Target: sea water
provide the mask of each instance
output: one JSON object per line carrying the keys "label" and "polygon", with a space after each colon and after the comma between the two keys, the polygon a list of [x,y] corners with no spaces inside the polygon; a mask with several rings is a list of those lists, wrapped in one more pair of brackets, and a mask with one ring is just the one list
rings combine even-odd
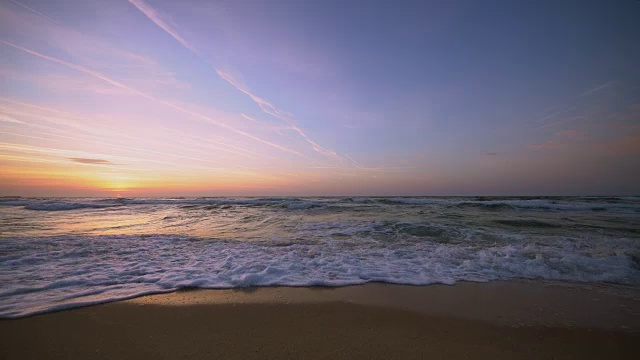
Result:
{"label": "sea water", "polygon": [[494,280],[535,279],[593,283],[604,282],[629,285],[635,288],[640,284],[640,197],[398,197],[244,198],[30,198],[0,197],[0,317],[9,318],[187,288],[230,288],[266,286],[341,286],[374,282],[418,285],[453,284],[458,281],[486,282]]}

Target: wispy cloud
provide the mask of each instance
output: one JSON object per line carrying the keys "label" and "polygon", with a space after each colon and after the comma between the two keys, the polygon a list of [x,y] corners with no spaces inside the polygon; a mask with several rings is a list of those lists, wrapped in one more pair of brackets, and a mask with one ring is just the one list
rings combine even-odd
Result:
{"label": "wispy cloud", "polygon": [[81,120],[86,120],[86,118],[80,118],[74,115],[64,111],[57,109],[40,105],[31,104],[13,99],[4,97],[0,97],[0,101],[8,102],[8,103],[20,105],[26,107],[54,113],[71,117],[77,118]]}
{"label": "wispy cloud", "polygon": [[96,165],[117,165],[108,160],[103,159],[87,158],[69,158],[71,161],[83,164]]}
{"label": "wispy cloud", "polygon": [[594,144],[593,147],[596,150],[601,151],[607,153],[618,155],[627,155],[640,154],[640,132],[623,136],[611,141]]}
{"label": "wispy cloud", "polygon": [[[51,48],[55,48],[59,58],[63,58],[64,54],[69,56],[76,63],[126,79],[129,84],[138,88],[156,92],[161,91],[178,92],[182,93],[186,89],[191,88],[190,84],[177,78],[175,74],[153,59],[143,55],[122,48],[103,38],[94,36],[89,32],[79,30],[61,23],[53,23],[49,21],[42,21],[40,16],[32,12],[20,11],[14,7],[0,6],[0,22],[7,28],[14,29],[20,29],[20,32],[10,32],[5,34],[4,40],[16,43],[18,38],[22,40],[31,38]],[[46,73],[38,72],[37,76],[32,72],[25,71],[27,67],[8,64],[4,65],[0,71],[1,75],[10,76],[21,81],[27,81],[59,91],[73,91],[86,89],[101,94],[110,93],[126,94],[128,93],[102,83],[97,83],[86,76],[65,72],[58,73],[51,71]]]}
{"label": "wispy cloud", "polygon": [[239,114],[246,119],[251,121],[254,122],[258,122],[258,120],[254,119],[254,118],[247,115],[243,113]]}
{"label": "wispy cloud", "polygon": [[577,97],[583,97],[594,93],[609,87],[614,84],[618,82],[616,81],[610,81],[603,84],[599,85],[584,92]]}
{"label": "wispy cloud", "polygon": [[241,155],[246,156],[251,158],[255,158],[261,155],[269,157],[268,155],[258,153],[254,151],[248,150],[241,147],[237,146],[218,140],[216,140],[195,135],[188,135],[182,132],[177,131],[172,129],[164,128],[164,130],[187,138],[191,141],[196,140],[209,144],[214,145],[216,149],[237,155]]}
{"label": "wispy cloud", "polygon": [[631,104],[625,109],[621,111],[609,114],[607,118],[614,121],[618,122],[629,123],[640,123],[640,103],[634,103],[636,104]]}
{"label": "wispy cloud", "polygon": [[[414,166],[382,166],[378,167],[358,167],[349,169],[352,171],[375,172],[402,172],[411,170],[415,170],[417,168]],[[309,169],[326,169],[341,170],[345,170],[339,166],[310,166]]]}
{"label": "wispy cloud", "polygon": [[75,161],[83,164],[83,160],[93,160],[102,161],[102,164],[107,165],[113,165],[112,160],[132,162],[140,161],[140,159],[127,157],[109,156],[83,151],[62,149],[40,146],[34,146],[22,144],[9,143],[5,142],[0,142],[0,150],[6,153],[17,154],[23,156],[31,154],[39,154],[39,157],[45,156],[54,157],[65,160],[72,160],[76,159],[82,161]]}
{"label": "wispy cloud", "polygon": [[583,116],[570,116],[572,117],[567,117],[559,119],[556,121],[551,122],[544,124],[539,127],[539,129],[544,129],[556,126],[563,124],[570,123],[576,121],[585,119],[585,117]]}
{"label": "wispy cloud", "polygon": [[93,76],[117,87],[128,91],[139,96],[157,103],[167,106],[201,120],[218,126],[225,129],[278,149],[305,157],[301,153],[272,142],[265,140],[221,122],[202,114],[192,111],[168,101],[162,100],[123,84],[100,73],[80,65],[75,64],[53,57],[44,54],[0,39],[1,43],[38,57],[43,59],[63,65],[67,67],[87,74]]}
{"label": "wispy cloud", "polygon": [[365,167],[362,166],[348,155],[346,154],[344,154],[345,157],[353,163],[356,167],[361,169]]}
{"label": "wispy cloud", "polygon": [[10,1],[26,9],[55,24],[57,24],[57,22],[49,17],[36,10],[21,3],[14,0],[12,0]]}
{"label": "wispy cloud", "polygon": [[556,140],[548,140],[543,143],[530,145],[527,147],[532,150],[543,150],[554,149],[559,148],[563,146],[563,144]]}
{"label": "wispy cloud", "polygon": [[573,138],[584,137],[585,135],[582,131],[574,130],[568,130],[564,131],[558,132],[554,135],[557,137],[566,138]]}
{"label": "wispy cloud", "polygon": [[[223,168],[217,168],[183,164],[179,162],[173,162],[146,158],[123,156],[114,156],[83,151],[55,148],[4,143],[0,142],[0,149],[33,153],[38,153],[46,155],[52,155],[63,158],[67,160],[74,157],[81,158],[109,158],[129,163],[153,163],[171,166],[171,168],[182,167],[204,170],[230,170]],[[200,161],[214,162],[212,160],[200,159],[182,155],[166,153],[136,148],[127,147],[105,142],[94,141],[90,143],[103,145],[107,146],[111,149],[118,149],[130,151],[138,156],[151,155],[161,155],[168,159],[172,157]],[[70,140],[81,141],[88,141],[86,140],[62,135],[44,134],[35,132],[31,135],[15,133],[3,132],[16,138],[20,137],[44,141],[53,141],[65,144]]]}
{"label": "wispy cloud", "polygon": [[280,111],[268,101],[254,94],[241,82],[236,79],[229,71],[225,71],[220,69],[216,69],[216,72],[221,78],[252,99],[264,112],[277,118],[288,122],[289,121],[287,117],[289,114]]}
{"label": "wispy cloud", "polygon": [[561,109],[561,110],[553,112],[553,113],[545,115],[535,120],[538,123],[545,122],[543,121],[548,120],[557,117],[557,116],[568,112],[576,109],[576,107],[574,106],[566,106]]}
{"label": "wispy cloud", "polygon": [[129,92],[105,83],[94,78],[82,75],[68,74],[33,74],[5,68],[0,70],[0,76],[4,77],[13,81],[17,81],[30,83],[42,89],[49,89],[61,93],[67,93],[71,92],[82,93],[93,93],[103,95],[131,95]]}
{"label": "wispy cloud", "polygon": [[581,116],[573,116],[557,121],[545,122],[559,116],[576,110],[581,106],[580,99],[586,96],[593,94],[609,87],[617,83],[617,81],[610,81],[590,89],[589,89],[578,95],[570,99],[566,105],[558,105],[548,108],[544,111],[543,115],[534,121],[535,123],[539,124],[539,128],[544,128],[553,126],[558,124],[584,118]]}
{"label": "wispy cloud", "polygon": [[266,121],[259,120],[253,117],[247,115],[243,113],[239,114],[244,118],[252,122],[269,129],[277,132],[277,133],[282,135],[283,131],[288,130],[292,130],[292,128],[291,127],[286,125],[282,126],[275,126],[270,123]]}
{"label": "wispy cloud", "polygon": [[[275,158],[264,152],[259,153],[236,146],[228,142],[203,137],[193,136],[161,126],[163,135],[169,132],[179,136],[172,136],[172,142],[157,141],[149,137],[141,138],[121,129],[117,130],[104,126],[108,121],[78,115],[47,107],[35,105],[0,97],[0,113],[7,112],[25,119],[23,124],[35,130],[29,130],[30,138],[35,134],[40,133],[47,136],[37,138],[37,140],[58,141],[66,143],[70,140],[76,143],[98,144],[114,150],[130,152],[137,155],[148,155],[154,158],[160,156],[167,159],[172,157],[218,163],[212,160],[212,155],[223,160],[228,157],[222,156],[219,152],[225,152],[251,158]],[[185,157],[185,154],[198,153],[206,156],[200,160],[190,155]],[[170,165],[168,161],[150,161],[156,163]],[[246,169],[247,167],[236,163],[231,166]],[[11,136],[25,137],[25,134],[15,134]],[[195,167],[208,170],[212,167]],[[165,151],[154,151],[150,149],[162,149]],[[2,134],[11,135],[5,130]],[[118,143],[118,139],[122,139],[122,143]],[[38,122],[45,121],[47,125]],[[204,143],[198,143],[197,139]]]}
{"label": "wispy cloud", "polygon": [[569,143],[578,139],[583,139],[587,136],[582,131],[576,130],[568,130],[555,133],[552,139],[545,141],[544,143],[529,145],[528,148],[532,150],[544,150],[555,149],[567,146]]}
{"label": "wispy cloud", "polygon": [[[248,96],[266,113],[284,121],[290,126],[292,130],[296,132],[308,142],[316,152],[328,156],[339,158],[336,152],[320,145],[309,137],[308,135],[291,120],[291,115],[278,109],[269,102],[253,93],[245,86],[239,82],[232,76],[230,72],[216,69],[216,73],[223,79]],[[186,40],[170,25],[162,19],[158,12],[142,0],[130,0],[128,1],[149,18],[153,22],[169,34],[176,40],[199,57],[201,56],[197,49]]]}
{"label": "wispy cloud", "polygon": [[605,153],[619,155],[633,155],[640,154],[640,104],[630,104],[625,110],[610,115],[609,119],[614,121],[603,124],[599,124],[598,128],[606,128],[608,132],[613,131],[617,137],[601,141],[592,145],[592,148]]}
{"label": "wispy cloud", "polygon": [[235,78],[230,72],[216,69],[217,74],[223,79],[240,91],[252,99],[262,110],[264,112],[286,122],[290,128],[292,130],[299,134],[303,139],[309,143],[316,152],[328,156],[339,158],[339,157],[335,151],[328,149],[320,145],[309,137],[306,133],[293,122],[290,114],[279,110],[273,105],[271,103],[250,91],[245,85],[235,79]]}
{"label": "wispy cloud", "polygon": [[0,114],[0,121],[5,122],[21,124],[24,124],[24,122],[11,117],[3,114]]}
{"label": "wispy cloud", "polygon": [[178,33],[174,28],[165,21],[156,11],[142,0],[129,0],[129,2],[139,10],[153,22],[159,27],[170,35],[184,46],[199,56],[199,52],[188,42],[181,36]]}

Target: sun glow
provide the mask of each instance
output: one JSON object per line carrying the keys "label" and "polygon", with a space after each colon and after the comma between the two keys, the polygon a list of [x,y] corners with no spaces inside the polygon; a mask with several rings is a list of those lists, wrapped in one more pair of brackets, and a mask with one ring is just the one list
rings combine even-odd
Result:
{"label": "sun glow", "polygon": [[[112,2],[80,1],[69,7],[62,1],[30,0],[27,8],[18,1],[0,3],[0,196],[125,196],[330,195],[599,194],[638,194],[639,176],[635,166],[640,152],[640,105],[633,95],[640,79],[606,71],[628,63],[634,38],[630,35],[615,42],[589,42],[588,34],[597,31],[616,37],[636,27],[630,19],[609,17],[594,25],[583,12],[572,14],[583,31],[562,25],[553,31],[576,35],[585,58],[595,59],[583,69],[569,69],[571,82],[559,88],[556,74],[576,57],[569,52],[551,51],[554,61],[540,63],[519,40],[526,38],[535,44],[552,43],[547,49],[565,49],[564,36],[544,37],[519,23],[503,34],[490,26],[467,32],[468,23],[448,9],[441,13],[426,5],[420,17],[413,6],[393,6],[394,19],[408,26],[380,29],[377,18],[388,16],[385,6],[370,7],[376,16],[364,17],[359,31],[353,32],[353,14],[339,6],[321,11],[300,11],[316,2],[297,1],[272,14],[239,1],[202,6],[196,1],[181,2],[136,0]],[[424,19],[432,18],[443,30],[422,34]],[[531,8],[531,18],[547,19],[546,5]],[[487,11],[482,20],[499,27],[500,14]],[[488,66],[507,57],[525,61]],[[607,15],[631,13],[613,5]],[[414,25],[419,35],[406,37]],[[347,34],[342,41],[335,42],[335,34]],[[303,16],[305,21],[281,22]],[[195,6],[199,11],[182,11]],[[203,26],[213,21],[218,27]]]}
{"label": "sun glow", "polygon": [[120,193],[129,191],[130,189],[138,187],[137,182],[132,176],[120,173],[115,174],[113,173],[107,173],[98,175],[98,181],[94,184],[98,187],[106,190]]}

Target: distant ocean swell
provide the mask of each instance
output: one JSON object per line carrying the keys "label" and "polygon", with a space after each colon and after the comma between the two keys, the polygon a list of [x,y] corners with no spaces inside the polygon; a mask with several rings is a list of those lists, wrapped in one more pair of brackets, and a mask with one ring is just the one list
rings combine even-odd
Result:
{"label": "distant ocean swell", "polygon": [[174,290],[185,287],[226,288],[257,286],[339,286],[376,282],[418,285],[516,279],[538,279],[589,282],[608,282],[640,286],[640,224],[638,210],[640,199],[636,198],[329,198],[67,199],[2,198],[0,209],[0,317],[8,318]]}
{"label": "distant ocean swell", "polygon": [[86,208],[102,208],[138,205],[172,205],[189,207],[222,205],[243,206],[278,206],[294,209],[361,204],[390,205],[403,206],[425,206],[476,207],[499,210],[514,209],[522,209],[590,211],[625,210],[640,213],[640,197],[579,198],[571,197],[528,198],[524,197],[514,198],[485,197],[459,198],[430,198],[386,197],[372,198],[368,197],[322,198],[307,199],[299,198],[171,198],[164,199],[144,198],[85,199],[81,198],[63,199],[38,199],[14,197],[0,198],[0,206],[22,206],[28,210],[57,211],[72,210]]}

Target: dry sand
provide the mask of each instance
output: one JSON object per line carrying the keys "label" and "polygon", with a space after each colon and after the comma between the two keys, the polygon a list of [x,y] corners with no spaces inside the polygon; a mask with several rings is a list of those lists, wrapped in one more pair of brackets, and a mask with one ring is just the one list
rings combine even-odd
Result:
{"label": "dry sand", "polygon": [[0,359],[139,359],[143,358],[170,359],[182,358],[199,359],[322,359],[527,358],[636,358],[640,352],[640,310],[636,289],[605,286],[590,286],[529,282],[493,282],[484,284],[464,283],[453,286],[405,286],[374,284],[333,289],[297,288],[271,288],[240,290],[197,290],[150,296],[119,302],[0,322]]}

